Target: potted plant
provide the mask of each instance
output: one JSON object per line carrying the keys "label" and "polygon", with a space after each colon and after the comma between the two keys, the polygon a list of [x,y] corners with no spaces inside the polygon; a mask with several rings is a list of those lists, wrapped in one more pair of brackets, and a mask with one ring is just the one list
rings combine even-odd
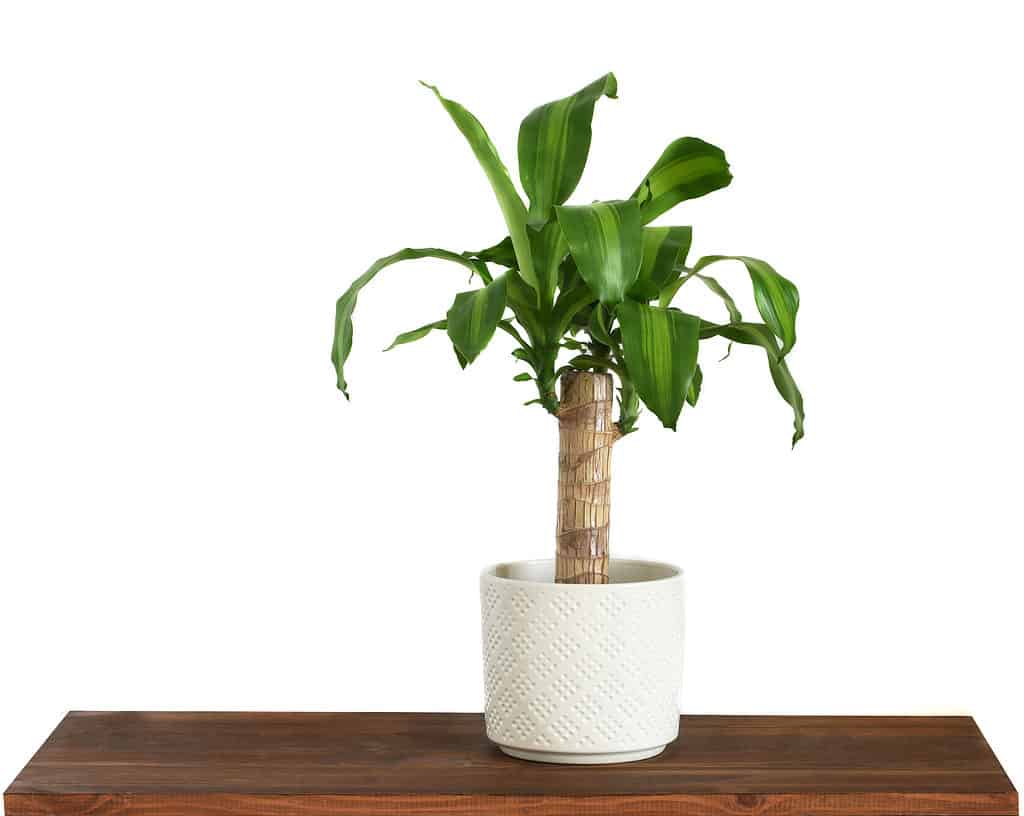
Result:
{"label": "potted plant", "polygon": [[[628,198],[566,206],[580,178],[589,152],[593,112],[598,99],[617,96],[616,79],[611,72],[572,95],[536,108],[521,122],[518,140],[519,174],[529,204],[524,203],[482,125],[468,110],[429,86],[462,133],[490,181],[508,229],[507,238],[478,252],[406,248],[376,261],[338,300],[332,356],[339,388],[348,396],[344,367],[352,346],[352,314],[360,291],[385,267],[411,258],[440,258],[466,267],[480,285],[457,295],[444,318],[397,336],[390,348],[416,341],[437,330],[447,332],[460,366],[472,364],[499,329],[514,338],[513,357],[528,368],[513,379],[536,384],[537,395],[530,400],[557,418],[560,437],[555,558],[499,564],[481,576],[487,734],[507,753],[528,759],[578,763],[619,762],[654,756],[678,735],[683,614],[682,571],[668,564],[609,558],[610,467],[613,444],[636,431],[642,404],[666,427],[674,430],[684,406],[697,405],[704,377],[697,359],[700,341],[715,337],[763,349],[775,388],[794,411],[793,445],[803,436],[804,404],[785,360],[796,340],[797,288],[765,262],[748,256],[708,255],[688,266],[691,226],[648,226],[677,204],[729,185],[732,177],[723,150],[690,136],[672,141]],[[746,322],[725,288],[706,271],[726,259],[745,265],[762,322]],[[673,304],[685,285],[704,285],[722,300],[728,320],[707,321]]]}

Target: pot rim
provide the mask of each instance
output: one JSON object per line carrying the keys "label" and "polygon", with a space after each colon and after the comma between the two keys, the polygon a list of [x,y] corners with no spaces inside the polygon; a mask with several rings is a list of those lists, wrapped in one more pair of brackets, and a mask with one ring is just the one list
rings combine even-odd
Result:
{"label": "pot rim", "polygon": [[629,587],[641,587],[682,580],[684,573],[682,568],[670,563],[645,559],[621,558],[610,558],[610,564],[653,567],[665,570],[670,573],[661,577],[634,581],[626,581],[603,584],[580,584],[556,583],[552,580],[541,581],[524,578],[511,578],[497,575],[497,571],[502,568],[515,567],[531,567],[543,565],[554,565],[556,559],[529,559],[499,562],[488,566],[480,574],[481,580],[500,583],[558,587],[559,590],[584,592],[607,591]]}

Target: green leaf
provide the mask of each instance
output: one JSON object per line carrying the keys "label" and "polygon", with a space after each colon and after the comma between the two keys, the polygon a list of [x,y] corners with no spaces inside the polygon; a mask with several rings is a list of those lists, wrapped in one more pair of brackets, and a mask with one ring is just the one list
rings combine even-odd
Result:
{"label": "green leaf", "polygon": [[555,329],[555,337],[560,338],[566,333],[574,316],[587,306],[595,302],[596,298],[592,290],[585,283],[581,282],[569,290],[560,292],[552,313],[552,319]]}
{"label": "green leaf", "polygon": [[700,330],[701,337],[721,336],[738,343],[761,346],[767,354],[770,374],[778,392],[792,408],[794,417],[794,433],[792,439],[793,447],[804,435],[804,422],[805,416],[803,398],[781,353],[775,335],[769,327],[763,324],[746,323],[717,325],[702,322]]}
{"label": "green leaf", "polygon": [[696,273],[711,264],[724,260],[734,260],[742,262],[748,271],[753,284],[755,300],[758,310],[765,322],[783,343],[781,354],[784,358],[796,343],[796,329],[795,324],[799,303],[799,295],[796,285],[780,275],[765,261],[746,256],[706,256],[698,261],[694,268]]}
{"label": "green leaf", "polygon": [[397,346],[413,342],[426,336],[433,330],[438,329],[443,330],[447,328],[447,324],[445,320],[430,323],[418,328],[398,335],[392,343],[383,351],[389,351]]}
{"label": "green leaf", "polygon": [[602,97],[616,98],[617,84],[613,74],[609,73],[570,96],[541,106],[533,110],[521,123],[518,142],[520,180],[530,200],[529,221],[531,225],[543,224],[550,217],[552,207],[566,201],[579,183],[589,153],[593,113],[596,101]]}
{"label": "green leaf", "polygon": [[469,144],[486,175],[494,191],[508,228],[520,272],[526,282],[539,292],[538,282],[534,273],[526,224],[527,216],[526,208],[515,189],[508,172],[485,130],[476,117],[460,104],[442,96],[435,86],[420,82],[426,87],[432,90]]}
{"label": "green leaf", "polygon": [[618,346],[609,329],[610,321],[605,309],[601,305],[597,305],[591,312],[588,328],[589,333],[593,339],[610,348]]}
{"label": "green leaf", "polygon": [[447,332],[454,345],[468,364],[474,361],[492,338],[504,312],[506,301],[506,280],[504,275],[483,288],[458,294],[447,314]]}
{"label": "green leaf", "polygon": [[794,416],[794,432],[791,442],[793,448],[804,436],[804,423],[805,415],[802,395],[797,386],[784,359],[777,362],[769,362],[770,373],[777,390],[786,402],[792,407]]}
{"label": "green leaf", "polygon": [[553,301],[558,283],[559,267],[568,250],[568,246],[562,231],[557,221],[552,220],[538,230],[532,228],[528,229],[535,272],[538,282],[538,292],[542,308],[549,308]]}
{"label": "green leaf", "polygon": [[738,322],[742,321],[742,315],[733,298],[715,278],[698,273],[694,273],[695,277],[705,284],[706,287],[720,298],[724,303],[729,316],[730,322]]}
{"label": "green leaf", "polygon": [[535,378],[526,372],[522,372],[517,374],[512,379],[517,382],[522,382],[531,381]]}
{"label": "green leaf", "polygon": [[693,378],[686,395],[686,402],[692,406],[696,406],[701,390],[703,377],[701,368],[698,363],[695,369]]}
{"label": "green leaf", "polygon": [[632,298],[645,302],[655,299],[670,282],[679,276],[678,267],[684,264],[691,244],[692,236],[692,228],[688,226],[682,227],[647,227],[642,229],[642,262],[637,280],[628,292]]}
{"label": "green leaf", "polygon": [[[501,319],[498,324],[498,328],[500,328],[516,340],[522,348],[530,349],[529,345],[523,338],[519,332],[515,327],[511,320],[507,319]],[[506,296],[507,294],[507,285],[506,287]]]}
{"label": "green leaf", "polygon": [[517,271],[511,270],[504,275],[507,283],[507,296],[508,306],[512,309],[516,319],[526,331],[532,341],[545,339],[545,326],[537,306],[537,293],[525,284]]}
{"label": "green leaf", "polygon": [[769,327],[764,324],[747,322],[718,324],[702,321],[700,328],[700,335],[702,339],[718,336],[746,345],[758,345],[764,348],[770,359],[777,360],[781,359],[777,340]]}
{"label": "green leaf", "polygon": [[568,365],[577,370],[597,370],[602,371],[610,369],[618,371],[618,367],[610,357],[595,357],[591,355],[578,355],[568,360]]}
{"label": "green leaf", "polygon": [[554,209],[580,274],[600,301],[608,306],[622,301],[627,291],[637,279],[642,257],[642,237],[639,208],[635,200],[602,202],[580,206],[559,206]]}
{"label": "green leaf", "polygon": [[730,322],[742,322],[742,316],[733,298],[715,278],[695,272],[691,270],[662,290],[659,300],[659,306],[664,307],[669,306],[678,290],[691,278],[695,278],[699,280],[723,301],[729,315]]}
{"label": "green leaf", "polygon": [[513,268],[517,266],[517,261],[510,236],[505,236],[502,240],[492,246],[474,253],[467,253],[470,257],[478,259],[482,261],[496,263],[507,268]]}
{"label": "green leaf", "polygon": [[643,402],[662,422],[664,426],[674,430],[695,374],[701,321],[696,317],[674,310],[647,306],[633,301],[625,301],[619,305],[617,313],[621,328],[626,367]]}
{"label": "green leaf", "polygon": [[682,201],[699,197],[728,185],[733,180],[724,152],[717,147],[697,138],[685,137],[671,143],[645,177],[631,197],[640,201],[642,222],[646,224]]}
{"label": "green leaf", "polygon": [[344,365],[351,351],[353,334],[352,315],[361,289],[372,280],[384,268],[400,261],[422,258],[436,258],[458,263],[479,275],[480,262],[446,250],[431,248],[420,249],[412,248],[405,248],[391,255],[379,259],[362,275],[353,282],[349,288],[337,301],[335,325],[331,359],[336,370],[338,388],[349,398],[347,381],[344,376]]}

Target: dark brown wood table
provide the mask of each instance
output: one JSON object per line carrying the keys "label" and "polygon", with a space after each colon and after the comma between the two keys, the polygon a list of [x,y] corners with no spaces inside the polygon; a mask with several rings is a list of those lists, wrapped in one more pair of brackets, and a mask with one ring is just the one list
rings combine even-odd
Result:
{"label": "dark brown wood table", "polygon": [[851,816],[948,815],[1017,816],[1018,795],[974,722],[970,717],[823,717],[683,716],[680,738],[656,758],[632,764],[574,767],[530,763],[505,757],[486,740],[480,714],[319,713],[74,713],[68,714],[5,793],[6,816],[316,816],[451,815],[598,816],[785,816],[794,815]]}

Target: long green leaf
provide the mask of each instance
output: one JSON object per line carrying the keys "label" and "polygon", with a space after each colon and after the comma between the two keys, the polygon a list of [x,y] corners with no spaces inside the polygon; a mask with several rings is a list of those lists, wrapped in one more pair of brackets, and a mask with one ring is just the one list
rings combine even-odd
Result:
{"label": "long green leaf", "polygon": [[579,273],[602,303],[610,306],[620,302],[638,277],[642,255],[642,237],[639,208],[636,200],[600,202],[589,205],[556,207],[557,219],[567,240]]}
{"label": "long green leaf", "polygon": [[793,447],[804,435],[804,425],[805,415],[803,399],[785,360],[784,360],[774,333],[767,325],[751,323],[725,324],[720,325],[702,322],[700,330],[701,337],[721,336],[738,343],[759,346],[764,349],[768,358],[769,372],[779,394],[792,407],[794,418],[794,433],[792,439]]}
{"label": "long green leaf", "polygon": [[447,314],[447,332],[454,345],[468,363],[472,363],[490,341],[503,315],[506,303],[506,277],[501,276],[483,288],[458,294]]}
{"label": "long green leaf", "polygon": [[626,367],[642,400],[665,426],[674,430],[690,389],[697,365],[700,319],[675,310],[652,307],[632,301],[624,301],[619,305],[617,313],[621,328]]}
{"label": "long green leaf", "polygon": [[360,290],[384,268],[400,261],[422,258],[437,258],[457,263],[480,275],[482,264],[478,261],[450,251],[433,248],[407,248],[379,259],[362,275],[353,282],[349,288],[337,301],[335,325],[331,359],[336,370],[338,388],[349,398],[347,381],[344,376],[344,365],[351,351],[353,333],[352,316]]}
{"label": "long green leaf", "polygon": [[534,272],[527,229],[527,211],[512,182],[509,173],[479,120],[460,104],[442,96],[437,88],[424,82],[424,86],[432,90],[467,141],[488,178],[496,196],[510,234],[521,275],[538,293],[540,289]]}
{"label": "long green leaf", "polygon": [[389,351],[398,346],[414,342],[427,336],[433,330],[443,330],[447,328],[447,322],[444,320],[440,320],[425,325],[413,330],[399,334],[395,339],[384,351]]}
{"label": "long green leaf", "polygon": [[641,202],[641,216],[644,224],[649,222],[682,201],[699,197],[728,185],[733,180],[723,150],[698,138],[685,137],[676,140],[669,145],[638,187],[631,196]]}
{"label": "long green leaf", "polygon": [[548,220],[553,206],[564,203],[575,189],[581,177],[589,152],[593,113],[596,101],[603,96],[616,99],[617,83],[613,74],[609,73],[570,96],[541,106],[533,110],[521,123],[518,140],[519,169],[521,182],[530,200],[529,221],[532,226],[542,224]]}
{"label": "long green leaf", "polygon": [[805,413],[802,395],[798,388],[784,359],[777,362],[769,362],[770,373],[778,392],[788,404],[792,407],[794,416],[794,432],[791,443],[794,447],[804,436],[804,425]]}
{"label": "long green leaf", "polygon": [[567,242],[557,221],[551,220],[540,229],[528,229],[536,277],[538,281],[538,291],[542,309],[548,309],[553,302],[558,283],[559,267],[568,250]]}
{"label": "long green leaf", "polygon": [[640,271],[636,281],[629,291],[630,297],[645,302],[657,298],[663,289],[680,274],[678,268],[684,264],[691,244],[692,236],[692,228],[688,226],[681,227],[645,227],[642,232],[643,247]]}
{"label": "long green leaf", "polygon": [[725,260],[735,260],[743,263],[747,270],[752,281],[757,308],[765,322],[783,343],[781,354],[783,358],[792,348],[796,341],[796,318],[799,305],[799,294],[797,288],[793,283],[776,272],[767,262],[747,256],[720,256],[702,257],[694,267],[694,272],[699,272],[710,264]]}
{"label": "long green leaf", "polygon": [[732,297],[727,291],[715,278],[699,273],[695,273],[695,277],[705,284],[705,286],[722,300],[725,306],[731,322],[738,322],[742,321],[742,317],[741,313]]}
{"label": "long green leaf", "polygon": [[759,345],[765,350],[771,360],[776,361],[781,359],[777,340],[769,327],[764,324],[747,322],[720,324],[715,324],[702,321],[700,329],[700,337],[704,339],[715,336],[720,336],[734,342],[749,345]]}
{"label": "long green leaf", "polygon": [[659,300],[659,305],[664,308],[669,306],[679,289],[691,278],[695,278],[701,281],[705,286],[722,300],[729,315],[730,322],[742,322],[742,315],[733,298],[715,278],[690,270],[677,280],[671,283],[662,290]]}

